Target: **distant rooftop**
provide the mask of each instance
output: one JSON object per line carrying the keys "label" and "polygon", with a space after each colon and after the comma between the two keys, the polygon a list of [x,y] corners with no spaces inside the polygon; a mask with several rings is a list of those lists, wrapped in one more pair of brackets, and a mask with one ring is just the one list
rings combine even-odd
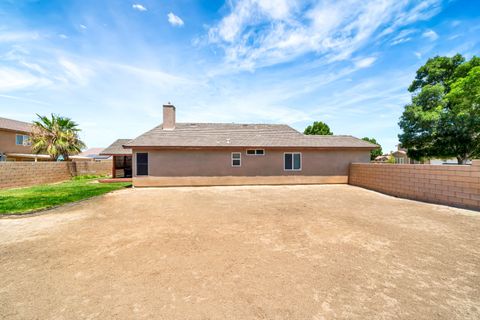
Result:
{"label": "distant rooftop", "polygon": [[90,148],[86,150],[77,155],[83,157],[91,158],[96,159],[106,159],[110,156],[105,155],[101,155],[101,152],[105,149],[103,148]]}

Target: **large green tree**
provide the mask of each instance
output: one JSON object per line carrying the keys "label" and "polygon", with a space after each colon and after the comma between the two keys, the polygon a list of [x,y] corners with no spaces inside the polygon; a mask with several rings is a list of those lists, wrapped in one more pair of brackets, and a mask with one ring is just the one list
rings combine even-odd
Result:
{"label": "large green tree", "polygon": [[363,140],[377,145],[380,146],[376,149],[371,150],[371,156],[370,154],[371,160],[375,160],[375,158],[382,155],[383,153],[381,145],[377,142],[375,138],[371,138],[365,137],[361,139]]}
{"label": "large green tree", "polygon": [[304,131],[304,134],[309,135],[333,135],[328,125],[323,122],[319,121],[315,121],[312,125],[307,126]]}
{"label": "large green tree", "polygon": [[58,160],[62,156],[64,160],[68,160],[69,156],[79,154],[85,146],[84,142],[80,140],[79,135],[80,130],[75,122],[68,118],[52,114],[50,117],[37,115],[39,120],[33,122],[33,128],[31,136],[32,150],[36,153],[46,153],[54,160]]}
{"label": "large green tree", "polygon": [[406,106],[399,123],[400,127],[404,132],[398,136],[403,148],[407,148],[410,157],[418,160],[423,157],[436,157],[443,158],[456,157],[459,164],[463,164],[469,159],[479,155],[479,134],[480,130],[479,123],[479,111],[478,94],[480,57],[474,57],[468,61],[458,54],[452,57],[435,57],[428,60],[426,64],[417,70],[416,76],[409,89],[412,94],[412,102]]}

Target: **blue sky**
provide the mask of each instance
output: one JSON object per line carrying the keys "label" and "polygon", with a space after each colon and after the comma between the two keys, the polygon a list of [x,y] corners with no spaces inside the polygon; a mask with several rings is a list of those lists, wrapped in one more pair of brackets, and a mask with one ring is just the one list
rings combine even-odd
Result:
{"label": "blue sky", "polygon": [[469,0],[447,1],[438,0],[318,1],[274,0],[203,1],[115,0],[43,1],[1,0],[0,5],[0,116],[29,121],[35,119],[35,113],[46,114],[55,113],[70,117],[80,124],[84,141],[91,147],[105,147],[118,138],[133,138],[163,121],[161,105],[169,101],[177,106],[177,122],[231,122],[286,123],[301,131],[314,120],[327,122],[335,134],[376,137],[387,152],[397,145],[398,119],[410,97],[407,89],[417,69],[431,56],[461,53],[468,58],[480,52],[480,2]]}

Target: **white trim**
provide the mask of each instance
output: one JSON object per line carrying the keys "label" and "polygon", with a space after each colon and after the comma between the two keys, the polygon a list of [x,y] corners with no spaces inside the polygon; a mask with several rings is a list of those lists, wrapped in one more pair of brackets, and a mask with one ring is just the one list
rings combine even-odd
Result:
{"label": "white trim", "polygon": [[[236,168],[241,167],[242,159],[241,160],[242,154],[241,152],[231,152],[231,167],[232,167]],[[235,165],[233,164],[233,160],[240,160],[238,161],[240,161],[240,165]],[[239,158],[235,158],[235,159],[233,157],[234,154],[238,154],[239,156]]]}
{"label": "white trim", "polygon": [[[246,149],[245,154],[248,156],[265,156],[265,149],[250,148],[248,149]],[[254,154],[248,154],[248,152],[249,150],[253,150],[254,152]],[[258,151],[261,150],[264,152],[261,154],[257,154],[257,150]]]}
{"label": "white trim", "polygon": [[[15,144],[18,146],[31,146],[31,143],[29,142],[30,138],[30,136],[22,134],[16,134],[15,137]],[[17,137],[20,136],[22,137],[22,143],[20,144],[17,143]],[[24,142],[27,141],[27,143]]]}
{"label": "white trim", "polygon": [[[303,160],[302,153],[300,152],[284,152],[283,155],[283,170],[288,172],[293,171],[302,171],[302,164]],[[285,166],[286,162],[285,161],[285,155],[287,154],[291,154],[292,156],[292,169],[286,169]],[[300,168],[298,169],[294,169],[294,154],[299,154],[300,156]]]}

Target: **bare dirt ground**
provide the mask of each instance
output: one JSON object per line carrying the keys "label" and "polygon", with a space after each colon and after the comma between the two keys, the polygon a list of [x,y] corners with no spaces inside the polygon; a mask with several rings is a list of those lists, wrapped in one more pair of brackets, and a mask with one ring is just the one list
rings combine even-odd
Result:
{"label": "bare dirt ground", "polygon": [[0,220],[0,318],[5,319],[330,319],[334,318],[363,319],[480,319],[480,213],[399,199],[347,185],[323,186],[231,187],[146,189],[123,190],[71,206],[56,209],[38,216]]}

